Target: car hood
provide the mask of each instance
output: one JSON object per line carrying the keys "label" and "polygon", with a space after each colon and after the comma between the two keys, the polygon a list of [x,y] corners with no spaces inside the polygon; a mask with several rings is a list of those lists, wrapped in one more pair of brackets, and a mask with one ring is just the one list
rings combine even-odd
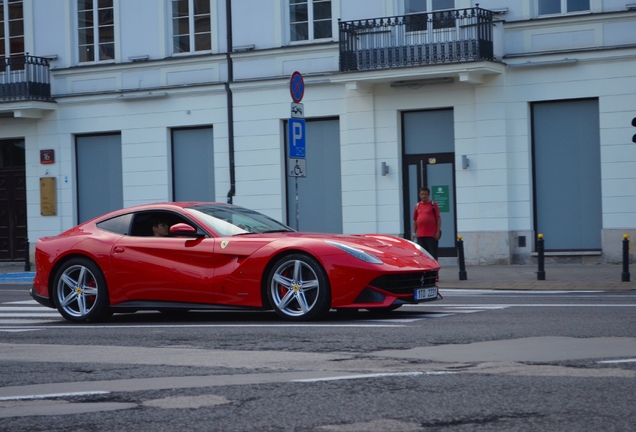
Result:
{"label": "car hood", "polygon": [[333,254],[342,253],[342,251],[334,246],[324,242],[328,241],[342,244],[359,249],[375,256],[387,264],[397,265],[413,265],[415,259],[420,264],[425,264],[432,268],[440,268],[439,263],[435,260],[424,254],[420,250],[415,244],[409,241],[395,236],[378,234],[368,234],[352,235],[296,232],[274,234],[278,240],[286,241],[291,241],[292,243],[308,241],[311,243],[319,242],[329,248],[333,249]]}

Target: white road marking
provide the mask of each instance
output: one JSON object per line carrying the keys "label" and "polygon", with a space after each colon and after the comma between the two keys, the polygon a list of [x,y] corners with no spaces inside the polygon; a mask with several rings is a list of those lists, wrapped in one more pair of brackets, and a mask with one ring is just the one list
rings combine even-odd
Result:
{"label": "white road marking", "polygon": [[11,313],[0,313],[0,317],[3,318],[46,318],[61,317],[56,311],[49,312],[43,311],[41,312],[33,312]]}
{"label": "white road marking", "polygon": [[32,305],[36,306],[41,307],[35,300],[27,300],[23,301],[21,301],[5,302],[0,304],[17,304]]}
{"label": "white road marking", "polygon": [[[276,328],[305,327],[314,328],[318,327],[333,328],[403,328],[405,325],[395,324],[313,324],[309,323],[303,324],[291,324],[282,322],[279,324],[171,324],[139,325],[135,324],[127,325],[92,325],[76,324],[69,327],[63,327],[66,329],[129,329],[156,328],[172,328],[176,329],[181,328],[260,328],[269,327]],[[61,328],[58,326],[42,326],[34,326],[29,328],[36,329]]]}
{"label": "white road marking", "polygon": [[91,391],[89,392],[78,392],[64,393],[50,394],[32,395],[20,396],[0,397],[0,401],[23,400],[39,399],[54,398],[68,397],[87,396],[93,395],[106,394],[111,393],[107,391]]}
{"label": "white road marking", "polygon": [[445,308],[458,308],[489,309],[497,309],[515,307],[636,307],[636,303],[632,304],[472,304],[434,305],[428,305],[428,307]]}
{"label": "white road marking", "polygon": [[292,382],[315,382],[328,381],[343,380],[360,379],[375,378],[384,377],[407,376],[434,375],[453,374],[457,372],[431,371],[433,372],[406,372],[384,373],[363,374],[353,375],[334,377],[316,378],[306,379],[300,379],[292,380]]}
{"label": "white road marking", "polygon": [[636,362],[636,359],[625,359],[621,360],[612,360],[602,361],[598,361],[598,363],[607,364],[627,363],[631,363]]}
{"label": "white road marking", "polygon": [[56,310],[50,308],[31,306],[0,306],[0,312],[7,312],[30,311],[47,311],[56,312]]}

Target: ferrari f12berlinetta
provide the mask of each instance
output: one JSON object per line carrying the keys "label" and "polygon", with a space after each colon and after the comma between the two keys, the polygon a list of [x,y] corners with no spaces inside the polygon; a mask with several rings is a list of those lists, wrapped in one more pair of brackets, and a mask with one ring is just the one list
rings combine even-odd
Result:
{"label": "ferrari f12berlinetta", "polygon": [[265,215],[242,207],[221,203],[160,203],[121,209],[83,223],[56,236],[39,238],[36,246],[35,259],[36,273],[30,295],[41,304],[56,309],[65,319],[75,322],[94,322],[107,319],[111,314],[150,310],[273,309],[280,317],[290,320],[310,320],[323,318],[331,309],[365,309],[373,311],[390,311],[404,304],[433,301],[439,297],[436,281],[440,264],[413,242],[393,236],[380,234],[348,235],[297,232]]}

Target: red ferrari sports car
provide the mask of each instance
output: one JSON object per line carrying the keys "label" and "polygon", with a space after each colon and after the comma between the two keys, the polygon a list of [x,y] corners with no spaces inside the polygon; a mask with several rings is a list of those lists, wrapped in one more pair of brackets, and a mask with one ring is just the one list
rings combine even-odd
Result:
{"label": "red ferrari sports car", "polygon": [[440,266],[429,254],[413,242],[389,235],[344,235],[298,232],[262,214],[242,207],[221,203],[159,203],[118,210],[86,222],[56,236],[39,238],[34,256],[36,271],[31,296],[42,305],[57,309],[65,319],[75,322],[94,322],[106,319],[113,313],[153,310],[273,309],[280,317],[290,320],[309,320],[322,318],[331,309],[361,309],[384,311],[396,309],[403,304],[438,300],[437,277]]}

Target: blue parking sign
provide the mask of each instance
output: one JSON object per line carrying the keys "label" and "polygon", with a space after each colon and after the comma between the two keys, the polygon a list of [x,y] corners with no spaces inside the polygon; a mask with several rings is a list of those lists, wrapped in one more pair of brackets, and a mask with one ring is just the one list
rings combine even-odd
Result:
{"label": "blue parking sign", "polygon": [[289,128],[288,132],[289,150],[289,158],[306,158],[305,120],[303,119],[290,118],[288,121]]}

